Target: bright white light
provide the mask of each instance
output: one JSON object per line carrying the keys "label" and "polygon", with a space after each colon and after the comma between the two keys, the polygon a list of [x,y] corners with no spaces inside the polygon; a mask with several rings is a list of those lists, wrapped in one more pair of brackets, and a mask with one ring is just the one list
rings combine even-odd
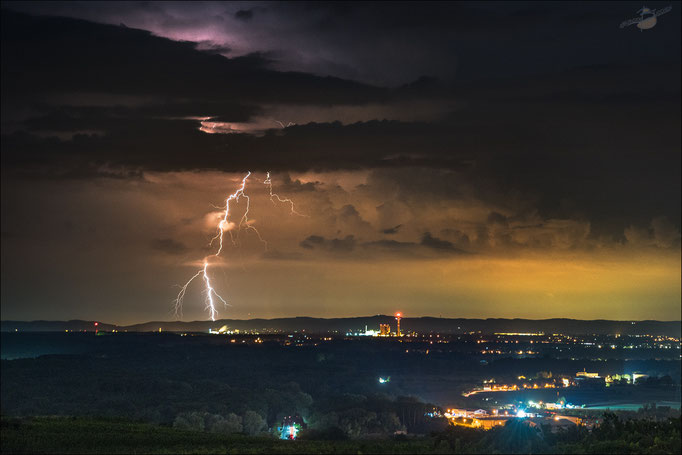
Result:
{"label": "bright white light", "polygon": [[[240,187],[226,198],[223,212],[216,228],[217,233],[210,241],[209,246],[213,245],[217,239],[218,245],[216,252],[203,258],[203,267],[182,286],[174,302],[175,313],[177,317],[182,317],[182,307],[188,286],[201,275],[205,284],[205,291],[206,307],[209,312],[211,320],[215,321],[218,314],[215,299],[219,300],[224,306],[228,306],[227,301],[217,293],[212,284],[208,272],[211,258],[217,258],[221,255],[224,245],[224,233],[228,232],[233,244],[238,245],[233,236],[233,230],[239,235],[243,228],[254,232],[267,250],[268,246],[266,241],[262,238],[260,233],[253,225],[253,221],[249,220],[250,198],[246,193],[247,180],[251,175],[250,171],[242,178]],[[237,203],[243,198],[246,202],[244,212],[238,223],[230,222],[230,202]],[[278,201],[290,204],[292,214],[300,215],[294,208],[294,203],[289,199],[281,198],[273,192],[269,171],[264,182],[268,188],[272,202]]]}

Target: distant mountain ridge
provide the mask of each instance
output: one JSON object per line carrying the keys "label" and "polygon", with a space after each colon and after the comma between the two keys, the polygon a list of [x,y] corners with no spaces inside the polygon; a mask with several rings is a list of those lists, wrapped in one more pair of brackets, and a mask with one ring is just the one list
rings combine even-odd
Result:
{"label": "distant mountain ridge", "polygon": [[[596,334],[600,335],[609,334],[636,335],[641,334],[681,337],[681,321],[659,321],[651,320],[637,321],[581,320],[560,318],[539,320],[523,319],[476,319],[424,317],[402,318],[401,325],[403,332],[415,331],[421,333],[437,332],[454,334],[472,332],[493,333],[533,333]],[[395,320],[393,316],[378,315],[374,316],[346,318],[328,318],[299,317],[266,319],[223,319],[215,321],[154,321],[124,326],[119,326],[98,321],[97,329],[104,331],[113,330],[135,332],[165,331],[176,332],[205,332],[225,326],[232,330],[249,331],[271,331],[321,333],[337,332],[343,334],[349,331],[364,331],[365,328],[377,330],[380,323],[388,323],[395,330]],[[47,332],[80,331],[94,331],[96,321],[75,320],[63,321],[8,321],[0,321],[0,330],[4,332],[16,331]]]}

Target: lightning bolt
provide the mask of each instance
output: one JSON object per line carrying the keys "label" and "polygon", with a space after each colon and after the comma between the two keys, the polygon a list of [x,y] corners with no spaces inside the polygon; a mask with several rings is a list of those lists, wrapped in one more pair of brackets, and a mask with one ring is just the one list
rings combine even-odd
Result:
{"label": "lightning bolt", "polygon": [[187,289],[190,283],[196,278],[204,273],[203,269],[198,272],[191,278],[182,286],[180,286],[180,290],[177,297],[174,301],[174,308],[176,317],[178,318],[182,317],[182,308]]}
{"label": "lightning bolt", "polygon": [[281,198],[278,194],[273,193],[272,182],[270,176],[270,172],[266,172],[266,178],[263,183],[268,187],[270,199],[275,205],[275,199],[282,203],[286,203],[290,204],[290,213],[293,214],[304,217],[307,217],[307,215],[299,214],[295,209],[294,203],[291,199],[285,198]]}
{"label": "lightning bolt", "polygon": [[[173,302],[176,318],[182,317],[182,309],[188,286],[196,279],[201,276],[205,285],[206,308],[213,322],[218,315],[216,307],[216,300],[222,302],[224,306],[229,306],[226,300],[212,287],[208,270],[211,258],[217,258],[222,253],[224,245],[224,233],[228,231],[233,244],[237,245],[238,237],[243,227],[254,232],[267,250],[268,245],[248,217],[250,206],[250,197],[245,193],[247,181],[251,174],[250,170],[243,178],[237,190],[226,198],[223,215],[217,226],[217,232],[208,245],[213,246],[214,242],[218,241],[218,248],[214,254],[204,257],[203,262],[203,267],[182,286],[176,298]],[[239,203],[241,197],[246,200],[245,210],[237,225],[237,241],[232,234],[235,224],[229,220],[231,202]],[[291,213],[303,216],[294,210],[294,203],[289,199],[283,199],[273,193],[270,172],[267,172],[265,183],[269,189],[270,198],[273,203],[275,198],[281,202],[291,203]]]}
{"label": "lightning bolt", "polygon": [[206,259],[203,266],[202,272],[206,287],[206,291],[207,309],[209,310],[212,321],[215,321],[215,317],[217,316],[217,311],[215,307],[214,296],[222,302],[226,307],[229,304],[215,291],[210,282],[210,279],[207,271],[209,263]]}
{"label": "lightning bolt", "polygon": [[[233,225],[229,222],[230,210],[230,202],[234,201],[238,203],[240,198],[244,197],[247,202],[246,209],[242,217],[238,226],[239,230],[244,223],[252,229],[257,232],[255,228],[249,225],[248,214],[250,206],[250,198],[245,194],[246,183],[251,174],[250,170],[243,179],[239,188],[233,193],[227,197],[225,204],[224,215],[217,227],[217,233],[215,237],[214,236],[208,246],[212,246],[214,241],[219,240],[219,247],[217,251],[213,256],[218,256],[222,252],[223,246],[224,232],[228,230],[233,244],[236,244],[232,232]],[[259,233],[258,233],[258,237],[262,239]]]}

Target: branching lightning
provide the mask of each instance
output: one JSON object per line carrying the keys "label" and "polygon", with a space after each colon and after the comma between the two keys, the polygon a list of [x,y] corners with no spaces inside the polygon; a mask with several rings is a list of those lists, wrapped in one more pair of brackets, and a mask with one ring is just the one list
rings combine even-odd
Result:
{"label": "branching lightning", "polygon": [[[238,189],[226,198],[223,215],[217,226],[217,234],[210,240],[209,247],[218,241],[218,249],[214,254],[204,257],[202,268],[182,286],[174,302],[175,317],[182,318],[182,309],[188,286],[197,278],[202,276],[205,286],[204,294],[206,301],[206,308],[213,322],[218,315],[216,307],[216,300],[222,302],[224,306],[229,306],[227,302],[215,289],[211,283],[208,269],[212,258],[216,258],[222,253],[224,245],[224,235],[227,231],[233,244],[237,245],[238,236],[243,228],[254,232],[267,250],[268,245],[259,232],[248,217],[250,206],[250,198],[245,191],[248,178],[252,175],[250,171],[244,176]],[[237,225],[230,221],[230,202],[238,203],[242,197],[246,200],[245,210]],[[275,198],[280,202],[290,204],[292,214],[304,216],[295,211],[294,204],[290,199],[283,198],[273,193],[270,172],[267,172],[264,183],[268,188],[271,201],[275,204]],[[232,230],[236,227],[237,233],[237,240],[233,237]]]}
{"label": "branching lightning", "polygon": [[299,213],[295,210],[294,202],[290,199],[286,198],[282,198],[278,195],[273,192],[272,186],[272,182],[270,176],[270,172],[266,172],[266,178],[263,183],[268,187],[270,199],[275,205],[275,199],[282,203],[286,203],[290,204],[290,213],[300,216],[306,216]]}
{"label": "branching lightning", "polygon": [[215,291],[210,282],[210,279],[207,272],[208,266],[208,261],[205,261],[202,271],[206,287],[206,292],[207,308],[210,312],[210,314],[212,321],[215,321],[215,317],[217,316],[217,312],[214,301],[213,296],[217,297],[226,306],[229,304]]}

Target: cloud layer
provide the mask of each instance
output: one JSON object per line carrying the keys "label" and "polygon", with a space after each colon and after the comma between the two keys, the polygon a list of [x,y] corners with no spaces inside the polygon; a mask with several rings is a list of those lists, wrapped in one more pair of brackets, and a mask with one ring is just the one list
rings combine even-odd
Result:
{"label": "cloud layer", "polygon": [[[3,317],[23,318],[51,313],[115,320],[162,317],[177,284],[208,251],[221,204],[247,170],[255,173],[250,185],[254,203],[250,219],[268,238],[268,249],[246,231],[232,247],[215,280],[234,300],[234,315],[351,314],[356,311],[382,312],[397,301],[413,314],[460,314],[474,304],[481,316],[574,317],[644,317],[641,307],[664,319],[679,319],[680,225],[680,31],[679,12],[670,14],[652,32],[628,34],[616,26],[637,9],[628,4],[512,6],[434,5],[412,6],[279,4],[104,4],[98,5],[4,3],[2,14],[2,171]],[[261,181],[270,170],[278,193],[295,200],[301,216],[291,215],[287,204],[272,204]],[[201,294],[196,292],[194,314],[201,318]],[[511,301],[520,313],[504,312]]]}

